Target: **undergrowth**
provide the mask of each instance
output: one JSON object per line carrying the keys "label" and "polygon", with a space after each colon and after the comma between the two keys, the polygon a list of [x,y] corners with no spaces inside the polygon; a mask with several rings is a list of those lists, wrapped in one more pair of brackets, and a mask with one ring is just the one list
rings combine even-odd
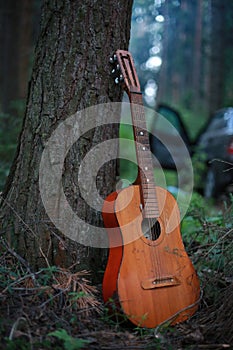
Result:
{"label": "undergrowth", "polygon": [[183,239],[186,244],[186,247],[194,262],[203,286],[207,300],[211,299],[211,302],[214,302],[222,288],[227,287],[232,280],[233,264],[233,251],[232,247],[233,229],[233,197],[230,193],[229,203],[223,201],[216,206],[205,200],[199,194],[194,194],[191,204],[181,226]]}
{"label": "undergrowth", "polygon": [[233,260],[232,243],[233,225],[232,221],[233,213],[233,199],[231,195],[227,204],[223,202],[217,206],[205,201],[200,195],[194,194],[188,212],[181,224],[182,235],[187,251],[197,270],[201,283],[202,295],[199,310],[189,321],[175,327],[166,326],[149,329],[128,325],[125,319],[111,317],[102,301],[100,286],[93,286],[89,281],[87,271],[75,271],[75,265],[69,269],[63,269],[53,266],[34,271],[25,260],[9,247],[6,241],[2,237],[0,244],[0,349],[12,350],[43,349],[65,350],[80,349],[118,349],[130,347],[137,349],[170,349],[177,348],[182,349],[217,348],[228,348],[233,340],[232,324],[233,320],[231,312],[233,296],[232,288],[233,284],[232,264]]}

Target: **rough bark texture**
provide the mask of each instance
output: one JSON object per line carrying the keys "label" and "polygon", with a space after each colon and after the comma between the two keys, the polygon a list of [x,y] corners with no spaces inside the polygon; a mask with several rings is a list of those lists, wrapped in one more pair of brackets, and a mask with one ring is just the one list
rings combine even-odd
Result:
{"label": "rough bark texture", "polygon": [[[79,263],[79,268],[92,268],[93,263],[96,269],[101,260],[102,252],[78,244],[60,235],[50,221],[44,210],[39,191],[39,166],[42,152],[46,142],[59,123],[77,111],[96,104],[114,101],[120,101],[121,91],[115,87],[113,82],[109,75],[109,58],[117,48],[127,49],[130,35],[130,24],[132,0],[75,1],[69,0],[50,0],[44,2],[42,13],[41,32],[36,49],[34,67],[30,84],[26,112],[17,152],[0,205],[0,233],[6,236],[12,247],[16,248],[19,254],[36,267],[56,263],[63,266]],[[78,187],[75,182],[80,161],[87,152],[96,144],[107,138],[112,138],[118,135],[118,127],[106,126],[92,131],[75,146],[70,151],[64,166],[64,183],[65,192],[75,209],[79,208],[80,215],[96,225],[101,224],[101,213],[95,213],[81,203]],[[115,184],[116,170],[116,162],[111,162],[105,169],[101,169],[98,180],[101,194],[105,196],[113,190]]]}

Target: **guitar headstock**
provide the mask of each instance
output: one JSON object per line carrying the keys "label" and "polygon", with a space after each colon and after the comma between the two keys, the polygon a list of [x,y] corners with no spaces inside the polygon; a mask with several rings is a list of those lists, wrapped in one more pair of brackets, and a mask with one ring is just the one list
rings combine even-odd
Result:
{"label": "guitar headstock", "polygon": [[112,73],[115,79],[115,83],[117,84],[121,82],[123,83],[124,88],[129,96],[130,96],[131,92],[140,92],[140,86],[136,71],[134,65],[133,59],[131,55],[128,51],[121,50],[117,50],[115,54],[110,58],[110,62],[112,65]]}

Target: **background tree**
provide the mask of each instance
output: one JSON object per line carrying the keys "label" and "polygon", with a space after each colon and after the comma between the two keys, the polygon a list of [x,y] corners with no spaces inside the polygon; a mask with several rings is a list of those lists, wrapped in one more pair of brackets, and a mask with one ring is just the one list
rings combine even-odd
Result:
{"label": "background tree", "polygon": [[[17,249],[18,253],[36,267],[56,262],[63,266],[80,262],[79,268],[91,268],[92,263],[97,267],[101,260],[96,250],[92,250],[60,236],[47,217],[41,199],[39,189],[39,167],[41,156],[45,143],[59,123],[77,111],[96,104],[112,101],[120,101],[121,92],[115,88],[114,84],[109,76],[109,58],[117,48],[127,49],[129,40],[132,0],[105,0],[100,3],[87,0],[82,2],[69,0],[57,1],[45,0],[42,8],[41,30],[35,53],[35,59],[29,91],[26,110],[16,156],[3,194],[0,211],[0,231],[7,239],[12,247]],[[85,153],[94,145],[108,137],[112,138],[118,135],[117,127],[105,127],[93,130],[74,146],[67,157],[64,168],[64,187],[74,209],[79,210],[79,214],[95,225],[101,224],[100,213],[94,213],[84,205],[75,182],[80,162]],[[116,162],[111,162],[105,171],[100,172],[100,191],[104,197],[113,190],[115,184]]]}
{"label": "background tree", "polygon": [[32,43],[33,19],[33,1],[24,0],[17,2],[11,0],[6,2],[1,0],[0,5],[0,21],[1,29],[0,34],[1,42],[0,65],[3,73],[0,82],[1,92],[0,96],[1,100],[1,111],[5,113],[15,112],[14,100],[18,102],[24,100],[26,96],[28,79],[24,78],[28,76],[29,71]]}
{"label": "background tree", "polygon": [[[232,3],[228,1],[212,0],[211,3],[211,16],[212,22],[211,22],[210,45],[210,71],[208,103],[209,105],[209,111],[213,112],[217,109],[223,106],[224,103],[227,103],[226,95],[227,97],[227,91],[229,88],[232,92],[232,86],[227,85],[227,78],[228,74],[232,77],[233,72],[232,63],[230,66],[228,60],[231,56],[232,59],[232,54],[233,50],[232,45],[229,40],[232,35],[232,28],[233,30],[232,19],[230,22],[228,18],[229,12],[231,15],[231,19],[233,14]],[[229,58],[226,57],[232,52]]]}
{"label": "background tree", "polygon": [[22,122],[27,94],[28,84],[31,72],[34,47],[38,33],[39,27],[40,10],[41,0],[24,0],[16,2],[12,0],[6,1],[0,0],[0,40],[1,44],[0,59],[0,67],[1,71],[0,80],[0,191],[3,188],[5,179],[8,173],[13,160],[19,132]]}
{"label": "background tree", "polygon": [[213,112],[222,107],[232,105],[232,77],[233,71],[231,62],[232,62],[233,47],[231,38],[232,34],[232,23],[233,3],[225,0],[182,0],[180,1],[164,1],[160,11],[163,15],[165,19],[164,24],[162,57],[163,61],[158,80],[159,89],[157,99],[160,102],[165,102],[176,107],[187,115],[186,120],[187,124],[192,123],[192,129],[197,130]]}

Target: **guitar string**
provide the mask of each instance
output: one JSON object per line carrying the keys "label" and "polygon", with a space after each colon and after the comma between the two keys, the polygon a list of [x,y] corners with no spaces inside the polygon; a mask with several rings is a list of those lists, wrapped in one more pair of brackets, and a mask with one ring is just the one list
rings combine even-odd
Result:
{"label": "guitar string", "polygon": [[[149,215],[149,220],[148,218],[149,224],[150,237],[153,243],[154,239],[153,238],[153,230],[157,232],[156,221],[157,220],[159,215],[158,210],[157,200],[155,197],[155,192],[151,192],[155,190],[155,183],[153,175],[153,170],[151,166],[151,162],[150,161],[150,166],[147,168],[150,168],[148,172],[148,175],[143,175],[145,181],[148,176],[149,180],[149,183],[145,185],[147,192],[147,201],[151,199],[151,194],[153,193],[152,200],[153,204],[157,204],[155,206],[156,207],[154,215],[155,215],[155,222],[153,222],[153,218],[151,216],[151,212],[153,213],[154,205],[153,208],[149,207],[148,213]],[[157,249],[153,246],[154,245],[150,246],[151,257],[152,263],[154,267],[154,271],[158,271],[158,278],[160,278],[161,274],[161,265],[160,256],[158,253]],[[144,117],[145,116],[140,113],[139,115],[140,117]],[[153,188],[152,189],[151,184],[153,184]],[[144,158],[139,158],[142,159]]]}
{"label": "guitar string", "polygon": [[[144,193],[144,200],[146,199],[148,201],[150,197],[152,192],[150,191],[154,191],[155,187],[155,182],[153,176],[153,169],[151,169],[151,161],[149,166],[148,167],[150,175],[145,175],[142,171],[142,185],[146,191],[147,195],[145,199],[145,192]],[[152,245],[150,245],[150,256],[152,264],[154,271],[157,271],[158,275],[159,280],[161,275],[160,269],[161,271],[161,262],[156,248]],[[150,206],[148,210],[145,206],[145,210],[148,211],[149,217],[147,219],[149,223],[150,238],[153,243],[153,229],[157,230],[153,222],[153,218],[151,218],[151,212],[153,213],[153,208],[152,211]],[[136,114],[139,116],[140,123],[141,122],[141,118],[145,118],[144,114],[141,113],[141,109],[142,107],[141,105],[137,108],[139,113]],[[141,148],[139,148],[139,152],[141,156],[139,157],[139,161],[143,159],[142,154]],[[156,217],[156,221],[158,218],[158,213],[157,202],[156,204],[156,211],[155,215]],[[150,179],[149,183],[145,181],[148,177]],[[153,189],[151,188],[151,184],[153,184]],[[147,211],[146,213],[145,217],[146,215],[147,217]],[[153,197],[155,197],[154,194]],[[148,149],[147,152],[148,154]]]}
{"label": "guitar string", "polygon": [[[157,271],[158,273],[158,279],[162,278],[161,277],[161,261],[159,255],[155,246],[154,245],[150,245],[150,256],[154,272]],[[136,109],[134,105],[134,108],[137,112],[132,116],[137,123],[137,125],[140,124],[139,129],[139,130],[142,129],[147,130],[142,125],[145,120],[145,115],[141,113],[143,106],[140,99],[140,103],[136,103]],[[146,200],[148,201],[148,197],[152,194],[148,193],[153,189],[149,189],[148,183],[143,184],[143,179],[147,178],[143,173],[141,169],[142,174],[141,175],[141,180],[142,192],[144,192],[143,196],[143,200],[145,200],[144,196],[145,192],[145,187],[147,187],[147,196]],[[151,241],[153,242],[153,240],[152,231],[154,226],[153,223],[153,218],[149,217],[151,216],[151,207],[149,211],[150,212],[148,220],[149,222],[149,228]],[[137,143],[136,145],[136,151],[138,154],[138,160],[139,164],[143,157],[141,156],[145,156],[145,151],[143,152],[142,153],[141,149]],[[151,167],[152,162],[150,162],[150,168],[147,163],[148,170],[149,169],[148,173],[150,173],[149,180],[149,181],[152,180],[152,183],[155,183],[152,170]],[[134,124],[135,132],[135,138],[138,138],[138,126],[137,128]],[[156,201],[156,221],[158,218],[158,209],[157,198]],[[156,193],[154,193],[153,197],[156,197]],[[136,102],[138,102],[137,97],[136,98]],[[154,184],[153,188],[155,189],[155,184]],[[145,210],[147,210],[146,206]],[[154,247],[154,249],[151,248]],[[152,211],[153,213],[153,208]],[[146,211],[145,212],[146,215]],[[160,229],[161,230],[161,226]],[[161,231],[160,232],[161,235]]]}
{"label": "guitar string", "polygon": [[[153,238],[153,229],[158,235],[156,224],[156,222],[159,216],[158,207],[158,202],[156,196],[156,192],[151,191],[155,191],[155,182],[153,174],[152,161],[150,163],[150,169],[149,174],[150,172],[149,179],[152,182],[148,182],[152,184],[153,184],[153,189],[146,181],[147,196],[148,194],[147,200],[149,200],[151,196],[152,193],[154,193],[152,197],[156,208],[155,211],[155,222],[153,222],[153,218],[151,218],[151,211],[153,214],[153,207],[149,209],[149,221],[150,233],[152,242],[154,241]],[[151,257],[154,268],[156,272],[157,269],[158,275],[159,280],[161,276],[161,263],[160,256],[155,246],[153,250],[151,246],[150,252],[151,251],[153,253]],[[140,113],[139,116],[144,118],[144,114]],[[155,265],[158,265],[156,269]],[[148,147],[149,145],[147,141]],[[145,175],[144,178],[145,180]]]}

